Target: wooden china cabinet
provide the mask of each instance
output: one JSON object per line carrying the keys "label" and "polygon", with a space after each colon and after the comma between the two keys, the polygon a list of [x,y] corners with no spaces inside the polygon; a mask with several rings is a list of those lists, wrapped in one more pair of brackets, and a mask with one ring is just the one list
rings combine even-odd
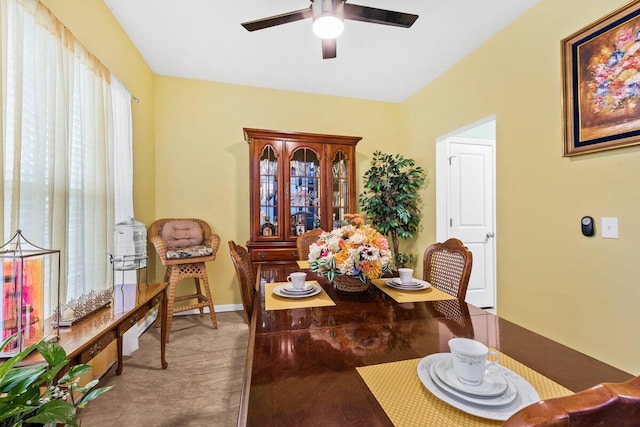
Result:
{"label": "wooden china cabinet", "polygon": [[317,227],[327,230],[339,227],[343,224],[345,213],[356,212],[357,200],[355,189],[355,161],[356,145],[362,137],[356,137],[244,128],[244,135],[250,149],[250,239],[247,245],[254,266],[268,261],[269,265],[262,265],[263,277],[267,268],[280,277],[296,266],[291,262],[298,259],[295,240],[299,234]]}

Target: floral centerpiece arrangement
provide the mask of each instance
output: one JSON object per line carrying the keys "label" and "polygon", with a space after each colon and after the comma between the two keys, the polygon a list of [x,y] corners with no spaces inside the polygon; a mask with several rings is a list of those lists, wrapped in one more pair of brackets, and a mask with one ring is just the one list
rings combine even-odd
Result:
{"label": "floral centerpiece arrangement", "polygon": [[[335,279],[338,289],[352,292],[365,290],[368,286],[368,280],[381,277],[383,273],[391,271],[393,257],[386,238],[369,225],[365,224],[361,215],[357,214],[346,214],[345,218],[349,224],[329,232],[323,232],[319,237],[317,242],[311,245],[309,254],[310,270],[326,276],[332,284]],[[354,279],[360,283],[354,284]]]}

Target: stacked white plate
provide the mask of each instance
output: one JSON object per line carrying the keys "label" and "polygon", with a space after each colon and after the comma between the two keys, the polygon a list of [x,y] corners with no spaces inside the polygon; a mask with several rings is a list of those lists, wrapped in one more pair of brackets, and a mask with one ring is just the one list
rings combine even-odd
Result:
{"label": "stacked white plate", "polygon": [[303,298],[315,295],[321,292],[321,287],[317,285],[306,282],[304,287],[300,289],[295,288],[289,284],[276,286],[273,290],[273,293],[277,295],[282,297],[293,298]]}
{"label": "stacked white plate", "polygon": [[407,282],[405,283],[401,282],[399,278],[393,278],[385,281],[385,284],[390,287],[401,290],[413,291],[417,291],[429,288],[431,286],[428,282],[421,280],[413,278],[411,282]]}
{"label": "stacked white plate", "polygon": [[450,353],[437,353],[424,358],[418,363],[417,371],[419,378],[425,387],[438,398],[463,411],[476,416],[496,420],[504,421],[520,409],[540,400],[538,393],[528,382],[517,374],[501,365],[492,365],[487,370],[483,381],[480,385],[472,386],[460,382],[455,374]]}

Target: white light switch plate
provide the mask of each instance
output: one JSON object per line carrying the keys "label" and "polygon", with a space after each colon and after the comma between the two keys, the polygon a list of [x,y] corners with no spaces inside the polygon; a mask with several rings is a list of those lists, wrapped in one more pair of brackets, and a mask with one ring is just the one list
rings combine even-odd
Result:
{"label": "white light switch plate", "polygon": [[618,217],[601,217],[601,232],[602,238],[619,239],[618,221]]}

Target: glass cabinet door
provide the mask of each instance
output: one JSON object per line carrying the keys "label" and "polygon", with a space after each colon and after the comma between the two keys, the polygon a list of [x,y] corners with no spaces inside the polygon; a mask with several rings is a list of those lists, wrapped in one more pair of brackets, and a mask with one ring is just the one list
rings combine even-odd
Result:
{"label": "glass cabinet door", "polygon": [[299,148],[294,151],[290,161],[289,182],[290,208],[289,215],[289,236],[297,236],[307,231],[320,226],[321,198],[321,188],[320,184],[321,174],[320,161],[316,152],[308,148]]}
{"label": "glass cabinet door", "polygon": [[339,149],[334,155],[331,161],[331,168],[332,178],[331,182],[332,188],[332,216],[330,225],[333,230],[344,225],[344,214],[349,213],[349,202],[350,198],[349,189],[349,180],[347,164],[345,154]]}
{"label": "glass cabinet door", "polygon": [[278,160],[275,151],[270,145],[266,145],[263,150],[260,159],[260,235],[263,237],[277,237],[279,234],[278,223],[279,225],[278,210]]}
{"label": "glass cabinet door", "polygon": [[243,128],[245,140],[250,146],[249,168],[250,218],[250,240],[246,243],[252,262],[263,266],[276,265],[278,273],[286,273],[289,264],[298,269],[294,261],[299,259],[296,242],[299,235],[315,228],[320,228],[327,231],[344,223],[344,215],[353,212],[356,207],[354,178],[356,145],[361,137],[295,132],[286,132],[262,129]]}

